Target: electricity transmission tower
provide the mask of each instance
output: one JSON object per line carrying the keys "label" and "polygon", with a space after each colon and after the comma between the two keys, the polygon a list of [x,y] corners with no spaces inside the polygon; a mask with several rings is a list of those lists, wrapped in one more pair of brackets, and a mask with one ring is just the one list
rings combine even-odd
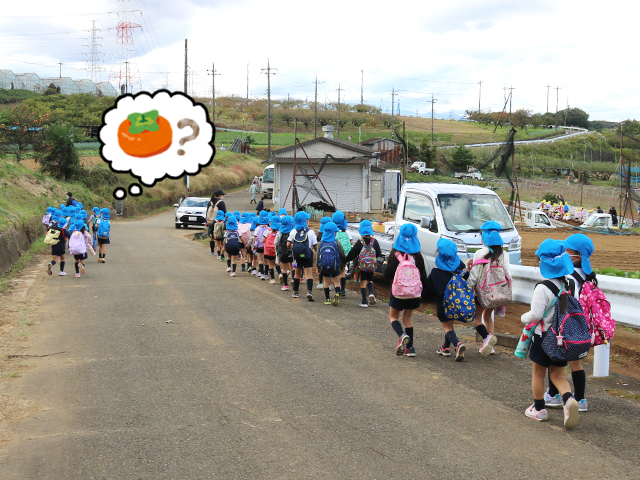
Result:
{"label": "electricity transmission tower", "polygon": [[141,25],[131,22],[129,16],[131,11],[127,9],[129,0],[117,0],[119,4],[118,14],[118,22],[116,26],[116,45],[112,59],[112,66],[109,77],[109,83],[113,80],[117,82],[120,93],[131,93],[135,84],[142,89],[139,72],[136,64],[131,62],[130,58],[135,58],[135,49],[133,35],[135,29],[142,29]]}
{"label": "electricity transmission tower", "polygon": [[95,25],[96,21],[92,19],[92,28],[88,31],[92,34],[87,39],[90,43],[87,45],[89,49],[87,61],[87,74],[94,84],[99,81],[99,75],[103,70],[101,66],[103,54],[100,50],[101,45],[97,41],[104,39],[96,34],[102,30],[97,29]]}

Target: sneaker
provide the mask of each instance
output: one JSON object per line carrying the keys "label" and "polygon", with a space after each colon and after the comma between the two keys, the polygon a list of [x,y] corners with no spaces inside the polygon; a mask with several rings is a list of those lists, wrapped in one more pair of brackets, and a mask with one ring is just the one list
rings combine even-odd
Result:
{"label": "sneaker", "polygon": [[488,355],[496,355],[496,352],[494,348],[492,346],[491,353]]}
{"label": "sneaker", "polygon": [[224,256],[220,256],[219,259],[221,261],[226,261],[225,257]]}
{"label": "sneaker", "polygon": [[497,342],[497,337],[491,334],[489,334],[483,341],[482,346],[479,351],[481,355],[486,357],[487,356],[491,354],[491,350],[493,347]]}
{"label": "sneaker", "polygon": [[81,276],[81,274],[80,273],[76,273],[75,276],[76,278],[80,278]]}
{"label": "sneaker", "polygon": [[319,283],[317,286],[317,289],[321,289],[320,290],[324,289],[324,287],[323,283]]}
{"label": "sneaker", "polygon": [[358,307],[367,308],[369,307],[368,303],[360,302]]}
{"label": "sneaker", "polygon": [[579,412],[586,412],[588,411],[588,407],[587,400],[585,399],[583,399],[578,402],[578,408]]}
{"label": "sneaker", "polygon": [[217,256],[217,259],[220,260],[221,260],[221,258],[218,254]]}
{"label": "sneaker", "polygon": [[48,275],[52,275],[52,266],[53,265],[49,264],[47,266],[47,271]]}
{"label": "sneaker", "polygon": [[215,253],[213,252],[211,252],[211,256],[215,255]]}
{"label": "sneaker", "polygon": [[333,306],[338,306],[339,304],[340,297],[339,294],[335,294],[332,302]]}
{"label": "sneaker", "polygon": [[66,276],[67,274],[66,272],[62,271],[60,271],[59,274],[59,276]]}
{"label": "sneaker", "polygon": [[82,264],[79,264],[79,269],[81,274],[85,274],[85,268],[84,264],[80,263]]}
{"label": "sneaker", "polygon": [[283,276],[282,274],[279,274],[279,283],[282,284],[284,283]]}
{"label": "sneaker", "polygon": [[225,270],[225,272],[230,272],[232,271],[231,267],[227,267]]}
{"label": "sneaker", "polygon": [[549,390],[548,388],[544,394],[545,407],[550,408],[560,408],[563,406],[561,394],[557,394],[553,397],[549,395]]}
{"label": "sneaker", "polygon": [[286,285],[280,288],[282,289],[280,290],[285,291],[289,291],[289,287],[290,286]]}
{"label": "sneaker", "polygon": [[230,275],[230,277],[234,277],[236,276],[236,272],[231,272]]}
{"label": "sneaker", "polygon": [[254,269],[253,271],[252,269],[251,275],[255,275],[253,276],[257,275],[257,271]]}
{"label": "sneaker", "polygon": [[525,414],[528,417],[533,419],[537,421],[547,421],[548,419],[548,414],[546,409],[539,411],[535,409],[534,405],[532,405],[526,409]]}
{"label": "sneaker", "polygon": [[311,292],[308,292],[307,295],[307,300],[310,302],[314,302],[314,300]]}
{"label": "sneaker", "polygon": [[266,281],[268,277],[266,276],[268,275],[261,274],[263,275],[259,275],[262,281]]}
{"label": "sneaker", "polygon": [[459,362],[464,360],[464,353],[466,349],[466,346],[461,342],[459,342],[457,346],[455,348],[455,362]]}
{"label": "sneaker", "polygon": [[396,355],[399,356],[403,355],[405,351],[406,347],[410,340],[410,337],[405,333],[403,333],[399,338],[399,340],[395,350]]}
{"label": "sneaker", "polygon": [[437,354],[448,357],[449,356],[451,356],[450,348],[444,348],[442,345],[436,352]]}
{"label": "sneaker", "polygon": [[369,298],[369,303],[370,305],[374,305],[378,302],[377,301],[376,297],[372,294],[370,294],[368,298]]}
{"label": "sneaker", "polygon": [[324,305],[331,305],[332,303],[332,301],[328,298],[326,298],[324,302]]}
{"label": "sneaker", "polygon": [[577,427],[578,423],[578,419],[579,407],[578,403],[572,396],[566,403],[563,408],[564,414],[564,427],[567,429],[573,429]]}
{"label": "sneaker", "polygon": [[295,292],[295,290],[292,295],[292,298],[299,298],[299,292]]}
{"label": "sneaker", "polygon": [[244,272],[246,272],[246,268],[245,265],[242,265],[241,267],[241,271]]}
{"label": "sneaker", "polygon": [[405,349],[404,356],[413,357],[415,357],[416,356],[415,349],[413,346]]}
{"label": "sneaker", "polygon": [[345,290],[341,290],[340,295],[341,298],[346,298],[347,295]]}
{"label": "sneaker", "polygon": [[271,279],[269,282],[269,284],[274,285],[272,284],[276,284],[276,280],[275,279]]}

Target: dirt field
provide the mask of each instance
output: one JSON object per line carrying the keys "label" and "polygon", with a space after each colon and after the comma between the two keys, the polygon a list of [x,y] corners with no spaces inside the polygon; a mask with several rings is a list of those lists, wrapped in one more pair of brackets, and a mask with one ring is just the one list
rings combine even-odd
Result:
{"label": "dirt field", "polygon": [[617,268],[623,270],[640,271],[640,236],[632,235],[610,235],[594,233],[587,233],[571,228],[543,229],[532,229],[519,227],[518,230],[523,239],[522,250],[522,265],[534,266],[538,263],[534,253],[542,241],[548,238],[563,240],[575,233],[584,233],[590,237],[594,243],[594,252],[591,258],[592,268]]}

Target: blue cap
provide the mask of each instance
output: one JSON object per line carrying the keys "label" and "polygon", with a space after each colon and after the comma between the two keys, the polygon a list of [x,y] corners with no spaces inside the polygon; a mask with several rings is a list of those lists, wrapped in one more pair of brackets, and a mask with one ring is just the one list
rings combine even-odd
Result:
{"label": "blue cap", "polygon": [[246,224],[251,223],[251,220],[249,215],[247,212],[243,212],[241,215],[241,217],[239,223],[242,224]]}
{"label": "blue cap", "polygon": [[228,219],[232,217],[233,215],[233,213],[231,212],[226,212],[224,215],[226,220],[227,219]]}
{"label": "blue cap", "polygon": [[319,233],[323,233],[324,231],[324,226],[328,223],[332,221],[331,217],[323,217],[321,220],[320,226],[319,229]]}
{"label": "blue cap", "polygon": [[371,236],[375,233],[373,233],[372,225],[371,221],[368,220],[364,220],[360,222],[359,230],[359,234],[363,236]]}
{"label": "blue cap", "polygon": [[562,241],[550,239],[545,239],[540,245],[535,253],[540,258],[540,272],[542,276],[549,279],[563,277],[570,274],[574,271],[574,266],[570,256],[566,253],[566,249]]}
{"label": "blue cap", "polygon": [[268,213],[270,213],[263,210],[260,213],[259,217],[258,215],[258,224],[261,225],[265,225],[269,224],[269,217]]}
{"label": "blue cap", "polygon": [[58,227],[63,228],[66,226],[67,222],[67,221],[65,218],[61,218],[58,223]]}
{"label": "blue cap", "polygon": [[110,218],[110,210],[107,208],[102,208],[101,211],[102,215],[105,220],[109,220]]}
{"label": "blue cap", "polygon": [[251,222],[250,231],[254,231],[256,228],[258,223],[258,219],[256,218],[254,218]]}
{"label": "blue cap", "polygon": [[233,214],[239,222],[240,218],[240,212],[238,211],[234,211]]}
{"label": "blue cap", "polygon": [[95,213],[93,214],[98,214],[100,213],[100,209],[96,206],[95,205],[92,209],[92,211]]}
{"label": "blue cap", "polygon": [[76,230],[80,230],[85,226],[83,220],[77,220],[74,222],[74,226]]}
{"label": "blue cap", "polygon": [[338,229],[345,230],[347,227],[347,222],[343,212],[344,211],[338,210],[332,215],[332,221],[340,228]]}
{"label": "blue cap", "polygon": [[281,225],[281,221],[280,217],[276,215],[271,221],[270,224],[270,228],[273,230],[279,230]]}
{"label": "blue cap", "polygon": [[278,214],[280,216],[287,215],[287,211],[285,207],[279,209]]}
{"label": "blue cap", "polygon": [[293,217],[289,215],[286,215],[280,219],[280,231],[282,234],[286,234],[290,233],[293,228],[294,221]]}
{"label": "blue cap", "polygon": [[226,229],[229,230],[236,230],[238,229],[238,225],[236,217],[232,215],[227,221],[226,225]]}
{"label": "blue cap", "polygon": [[481,230],[482,240],[485,246],[504,246],[504,241],[499,233],[502,229],[501,225],[497,222],[492,220],[486,222],[481,226]]}
{"label": "blue cap", "polygon": [[447,238],[440,238],[437,243],[437,249],[438,253],[435,260],[436,267],[445,271],[456,271],[459,267],[461,262],[457,254],[457,245],[451,240]]}
{"label": "blue cap", "polygon": [[581,254],[581,269],[589,276],[593,271],[591,266],[589,257],[593,254],[594,249],[594,245],[591,239],[587,236],[583,234],[575,234],[568,237],[564,242],[565,249],[566,248],[577,251]]}
{"label": "blue cap", "polygon": [[223,211],[222,210],[218,210],[218,211],[215,218],[216,221],[224,221],[225,219],[225,215]]}
{"label": "blue cap", "polygon": [[306,228],[307,228],[307,220],[311,217],[307,213],[303,211],[300,211],[295,214],[294,219],[294,225],[296,230],[302,230]]}
{"label": "blue cap", "polygon": [[[322,242],[333,242],[335,239],[335,233],[339,231],[338,227],[333,221],[329,220],[324,226],[322,240]],[[329,218],[328,216],[323,218]]]}
{"label": "blue cap", "polygon": [[421,246],[417,236],[418,231],[416,226],[411,223],[407,223],[401,226],[393,246],[398,251],[410,254],[415,254],[420,252]]}

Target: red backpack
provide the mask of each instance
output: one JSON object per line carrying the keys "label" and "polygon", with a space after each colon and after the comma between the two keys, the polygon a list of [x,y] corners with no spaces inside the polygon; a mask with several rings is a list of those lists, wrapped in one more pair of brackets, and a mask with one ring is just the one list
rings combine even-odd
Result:
{"label": "red backpack", "polygon": [[264,255],[275,257],[276,256],[275,241],[278,232],[274,230],[269,229],[266,237],[264,243]]}

